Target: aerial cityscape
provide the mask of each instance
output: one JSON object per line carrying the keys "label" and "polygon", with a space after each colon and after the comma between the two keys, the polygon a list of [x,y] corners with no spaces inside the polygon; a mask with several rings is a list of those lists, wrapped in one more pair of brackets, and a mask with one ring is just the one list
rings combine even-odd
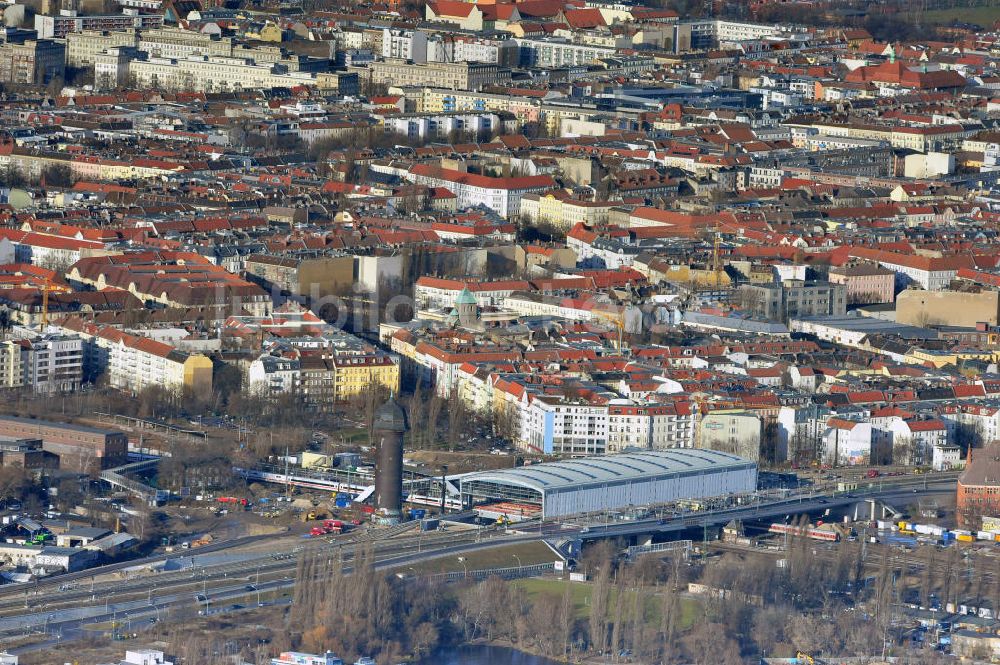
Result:
{"label": "aerial cityscape", "polygon": [[0,36],[0,665],[999,665],[1000,660],[1000,3],[996,0],[3,0]]}

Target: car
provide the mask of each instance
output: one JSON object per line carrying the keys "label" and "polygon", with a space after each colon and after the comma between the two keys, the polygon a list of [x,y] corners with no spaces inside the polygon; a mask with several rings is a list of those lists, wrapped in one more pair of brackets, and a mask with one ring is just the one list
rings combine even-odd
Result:
{"label": "car", "polygon": [[245,586],[245,590],[248,591],[252,592],[257,591],[257,587],[252,584],[248,584]]}

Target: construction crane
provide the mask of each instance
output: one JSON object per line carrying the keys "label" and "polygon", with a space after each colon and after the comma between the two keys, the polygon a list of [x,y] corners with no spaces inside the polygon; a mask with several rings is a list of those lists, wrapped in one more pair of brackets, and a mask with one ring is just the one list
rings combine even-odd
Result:
{"label": "construction crane", "polygon": [[49,322],[48,316],[49,294],[51,287],[51,277],[46,276],[43,287],[42,300],[42,309],[41,328],[43,333]]}
{"label": "construction crane", "polygon": [[712,246],[712,267],[714,286],[717,288],[721,286],[722,276],[725,272],[721,262],[721,255],[722,231],[720,226],[717,222],[710,230],[713,235]]}
{"label": "construction crane", "polygon": [[617,351],[621,352],[623,348],[623,338],[625,331],[624,313],[615,313],[593,309],[591,313],[611,323],[618,329]]}
{"label": "construction crane", "polygon": [[712,267],[714,279],[714,284],[717,289],[720,285],[720,274],[721,270],[720,263],[720,248],[721,236],[718,228],[716,225],[714,232],[713,246],[712,263]]}

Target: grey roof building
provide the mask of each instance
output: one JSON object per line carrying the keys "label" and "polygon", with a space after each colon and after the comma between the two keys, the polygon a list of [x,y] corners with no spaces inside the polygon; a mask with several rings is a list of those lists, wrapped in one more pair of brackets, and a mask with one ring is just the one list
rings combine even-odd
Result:
{"label": "grey roof building", "polygon": [[539,505],[545,518],[673,501],[751,492],[756,489],[757,465],[750,460],[720,451],[696,449],[672,449],[661,451],[645,451],[545,463],[511,469],[472,473],[461,478],[460,487],[463,500],[470,504],[510,501]]}

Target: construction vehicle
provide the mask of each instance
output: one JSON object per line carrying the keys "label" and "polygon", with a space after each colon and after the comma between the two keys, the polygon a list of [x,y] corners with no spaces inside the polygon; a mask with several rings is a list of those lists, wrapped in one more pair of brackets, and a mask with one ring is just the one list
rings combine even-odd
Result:
{"label": "construction vehicle", "polygon": [[811,656],[800,651],[796,653],[796,660],[800,663],[805,663],[808,665],[815,665],[814,658]]}
{"label": "construction vehicle", "polygon": [[328,519],[323,521],[322,525],[314,527],[310,531],[310,536],[317,537],[327,535],[336,535],[344,532],[345,528],[345,524],[342,521],[333,519]]}

